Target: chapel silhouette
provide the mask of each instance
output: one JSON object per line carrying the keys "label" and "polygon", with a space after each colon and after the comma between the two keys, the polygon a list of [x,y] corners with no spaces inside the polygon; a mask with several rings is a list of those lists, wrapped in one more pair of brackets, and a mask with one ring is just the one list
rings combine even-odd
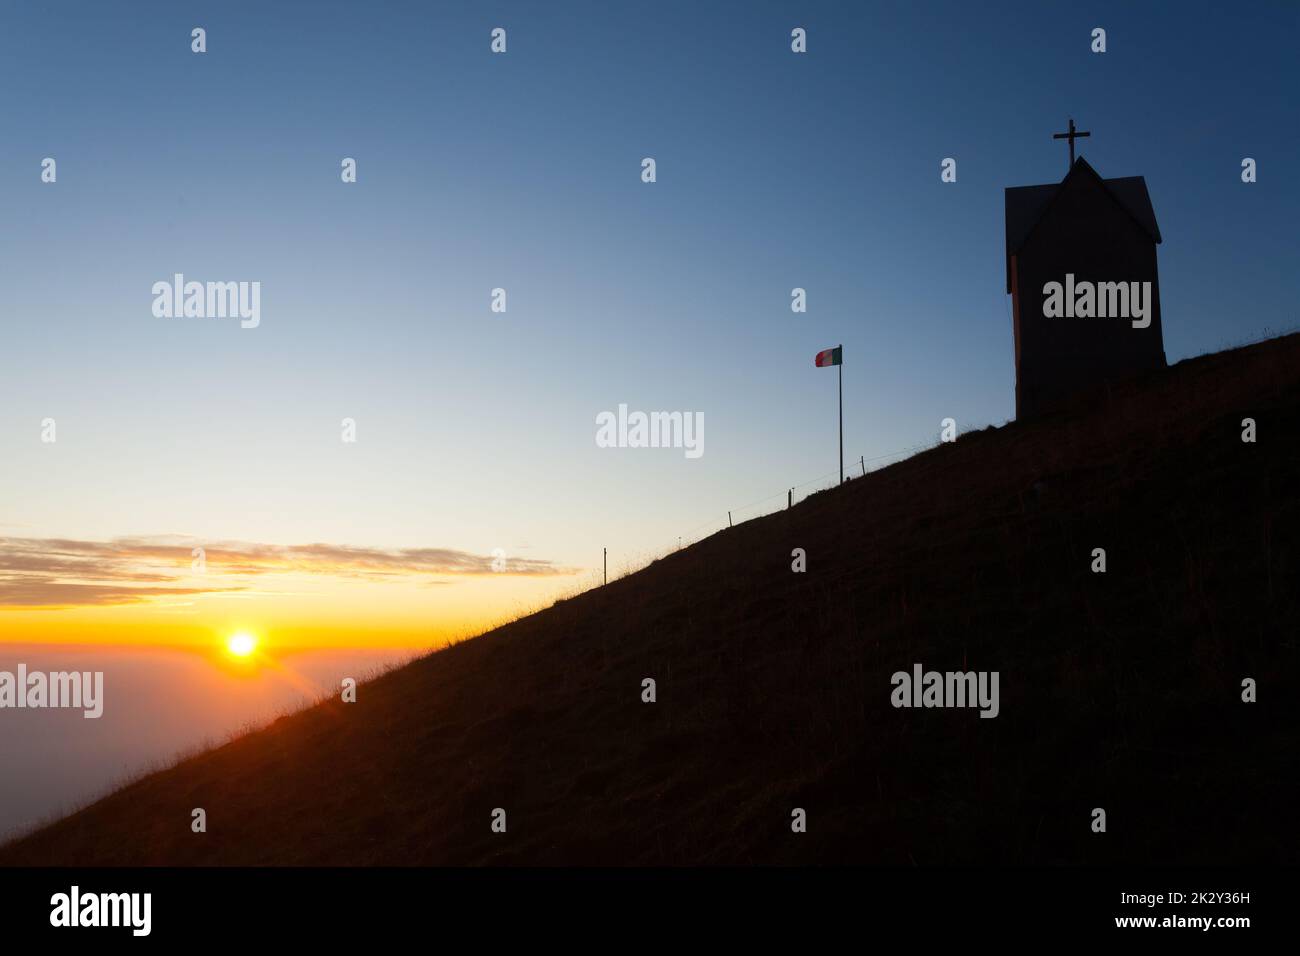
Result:
{"label": "chapel silhouette", "polygon": [[[1058,183],[1005,189],[1006,264],[1007,291],[1012,297],[1015,352],[1017,419],[1047,413],[1062,400],[1086,388],[1165,366],[1158,282],[1156,246],[1162,241],[1145,181],[1141,176],[1104,179],[1081,157],[1074,159],[1074,138],[1089,134],[1077,132],[1071,119],[1069,133],[1056,135],[1070,140],[1070,165],[1066,177]],[[1064,282],[1072,275],[1074,283],[1150,283],[1149,325],[1140,329],[1124,318],[1044,316],[1045,285]]]}

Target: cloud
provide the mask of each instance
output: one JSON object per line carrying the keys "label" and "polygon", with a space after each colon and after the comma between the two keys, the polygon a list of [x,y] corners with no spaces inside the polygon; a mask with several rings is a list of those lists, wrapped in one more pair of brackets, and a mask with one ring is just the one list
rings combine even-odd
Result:
{"label": "cloud", "polygon": [[[0,607],[55,608],[138,603],[161,596],[183,596],[244,590],[250,585],[231,578],[292,574],[318,575],[375,581],[420,581],[439,584],[438,578],[473,575],[565,576],[577,572],[546,560],[507,558],[502,571],[493,571],[494,557],[446,548],[382,549],[329,544],[282,545],[242,542],[206,542],[180,535],[125,537],[103,542],[77,540],[0,537]],[[193,549],[203,547],[206,575],[192,574]]]}
{"label": "cloud", "polygon": [[11,607],[56,608],[134,604],[140,603],[151,597],[200,594],[243,589],[220,589],[142,587],[136,588],[81,584],[36,579],[12,581],[0,580],[0,606]]}

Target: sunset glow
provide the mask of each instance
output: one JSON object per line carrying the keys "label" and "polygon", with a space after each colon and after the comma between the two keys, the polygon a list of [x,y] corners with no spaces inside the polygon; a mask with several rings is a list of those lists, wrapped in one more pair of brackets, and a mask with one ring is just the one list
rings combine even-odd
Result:
{"label": "sunset glow", "polygon": [[[23,566],[22,581],[0,581],[0,611],[6,624],[30,643],[172,646],[200,650],[216,647],[226,658],[239,657],[227,646],[232,636],[247,631],[259,640],[273,631],[276,651],[335,647],[432,648],[469,635],[586,587],[592,579],[572,566],[540,556],[510,556],[504,569],[496,571],[489,550],[469,550],[205,541],[197,537],[172,536],[89,539],[0,537],[0,566]],[[200,574],[194,568],[196,548],[204,555]]]}
{"label": "sunset glow", "polygon": [[255,637],[245,632],[241,632],[232,636],[227,643],[227,650],[236,657],[248,657],[257,649],[257,641]]}

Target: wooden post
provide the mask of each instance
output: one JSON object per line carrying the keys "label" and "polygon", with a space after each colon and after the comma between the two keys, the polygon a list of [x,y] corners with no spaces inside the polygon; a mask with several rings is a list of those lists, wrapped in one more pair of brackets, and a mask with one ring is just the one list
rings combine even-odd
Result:
{"label": "wooden post", "polygon": [[728,511],[729,527],[733,527],[732,520],[732,516],[731,511]]}
{"label": "wooden post", "polygon": [[603,583],[607,585],[607,548],[603,548],[603,561],[604,565],[603,574]]}
{"label": "wooden post", "polygon": [[792,493],[793,489],[788,490],[787,503],[787,508],[792,507]]}
{"label": "wooden post", "polygon": [[865,456],[862,456],[860,460],[862,469],[863,476],[864,478],[866,473],[865,468]]}

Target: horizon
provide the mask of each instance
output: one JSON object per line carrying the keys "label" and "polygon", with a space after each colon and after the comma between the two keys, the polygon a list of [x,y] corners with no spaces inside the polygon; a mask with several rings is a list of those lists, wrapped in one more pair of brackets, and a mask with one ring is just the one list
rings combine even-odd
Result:
{"label": "horizon", "polygon": [[[1298,191],[1282,165],[1300,143],[1279,85],[1258,82],[1286,52],[1293,11],[1266,7],[1168,23],[1157,11],[1050,6],[1019,14],[1023,39],[952,86],[947,74],[1001,37],[1000,14],[953,5],[875,11],[819,5],[800,12],[811,54],[790,57],[788,11],[775,2],[729,11],[672,2],[651,21],[586,3],[546,12],[506,3],[490,11],[394,11],[359,27],[346,4],[178,11],[160,3],[134,23],[99,8],[15,12],[1,42],[9,146],[0,168],[15,228],[7,233],[0,428],[12,466],[0,474],[1,626],[27,640],[205,645],[246,629],[279,646],[341,646],[367,628],[362,646],[430,647],[599,580],[602,547],[616,566],[635,567],[754,504],[783,505],[786,487],[835,473],[835,378],[811,367],[817,350],[844,343],[845,468],[927,446],[950,416],[962,431],[1013,417],[1011,326],[1002,266],[1002,190],[1064,176],[1066,117],[1092,133],[1079,150],[1103,177],[1145,176],[1165,239],[1159,253],[1169,362],[1295,326]],[[704,453],[598,447],[597,422],[618,407],[699,414],[707,423]],[[152,288],[179,273],[198,282],[260,282],[260,321],[157,317]],[[235,541],[240,574],[210,556],[207,580],[195,580],[179,544],[215,549]],[[1092,20],[1107,22],[1111,48],[1098,57],[1076,38]],[[510,24],[508,55],[489,56],[484,38],[497,19]],[[203,19],[209,50],[193,55],[188,29]],[[1023,105],[991,123],[986,104],[1011,98]],[[1259,160],[1259,182],[1240,183],[1240,156]],[[40,182],[41,157],[58,159],[57,183]],[[957,158],[957,182],[939,182],[943,158]],[[343,157],[356,159],[357,182],[339,182]],[[641,182],[642,157],[656,158],[657,181]],[[806,289],[807,312],[791,313],[792,289]],[[1058,79],[1050,88],[1023,84],[1036,71]],[[506,312],[492,312],[493,289],[506,289]],[[102,557],[120,544],[151,554]],[[636,21],[637,42],[610,45]]]}

